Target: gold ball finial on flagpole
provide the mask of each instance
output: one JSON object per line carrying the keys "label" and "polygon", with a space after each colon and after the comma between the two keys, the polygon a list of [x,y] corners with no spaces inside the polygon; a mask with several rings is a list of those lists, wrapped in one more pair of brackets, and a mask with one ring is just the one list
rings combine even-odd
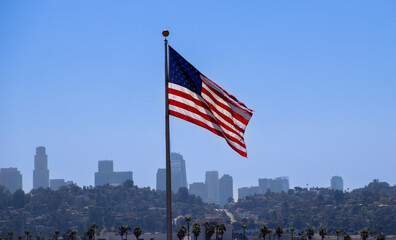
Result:
{"label": "gold ball finial on flagpole", "polygon": [[169,32],[166,28],[165,30],[163,30],[162,34],[164,37],[168,37],[169,36]]}

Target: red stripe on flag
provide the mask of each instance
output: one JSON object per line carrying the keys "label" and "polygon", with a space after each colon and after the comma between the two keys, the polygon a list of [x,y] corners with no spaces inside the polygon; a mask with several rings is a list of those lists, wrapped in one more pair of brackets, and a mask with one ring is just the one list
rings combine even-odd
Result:
{"label": "red stripe on flag", "polygon": [[[204,123],[200,121],[190,117],[174,111],[170,110],[169,109],[169,114],[171,115],[182,119],[195,124],[204,128],[219,136],[224,138],[223,132],[219,131],[215,129],[211,128]],[[225,138],[227,142],[230,147],[241,155],[245,157],[247,157],[247,153],[240,150],[235,147]]]}
{"label": "red stripe on flag", "polygon": [[[169,104],[178,107],[195,114],[212,123],[212,124],[217,126],[218,128],[223,129],[223,128],[237,135],[242,139],[240,140],[223,131],[220,132],[222,132],[222,136],[224,136],[228,139],[234,142],[244,148],[246,148],[246,147],[243,141],[243,137],[240,136],[235,132],[231,129],[227,129],[228,127],[227,128],[216,120],[208,115],[201,112],[197,109],[195,108],[180,102],[169,99]],[[196,118],[197,121],[201,122],[207,126],[210,127],[208,124],[204,123]],[[216,131],[220,131],[221,130],[216,129]]]}

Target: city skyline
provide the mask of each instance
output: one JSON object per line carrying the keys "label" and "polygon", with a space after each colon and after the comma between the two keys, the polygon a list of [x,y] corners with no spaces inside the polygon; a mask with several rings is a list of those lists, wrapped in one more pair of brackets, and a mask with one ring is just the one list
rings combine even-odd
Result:
{"label": "city skyline", "polygon": [[[243,198],[247,196],[258,194],[264,194],[269,190],[273,192],[287,192],[290,188],[289,177],[277,177],[272,179],[268,178],[258,178],[258,186],[246,186],[238,187],[233,186],[233,178],[229,174],[225,174],[220,178],[217,170],[205,171],[205,178],[204,182],[195,182],[188,184],[186,170],[186,165],[183,156],[179,153],[171,152],[172,179],[172,190],[174,193],[176,188],[184,187],[189,189],[190,193],[201,197],[203,201],[210,203],[215,203],[222,206],[228,201],[228,197],[223,196],[233,197],[234,200]],[[94,184],[89,186],[97,186],[107,184],[116,185],[121,184],[127,180],[133,180],[133,171],[128,171],[118,172],[114,171],[114,165],[113,160],[98,160],[98,171],[94,173]],[[34,157],[34,165],[40,170],[45,170],[42,176],[37,174],[33,178],[33,183],[37,178],[40,184],[45,183],[48,177],[48,187],[55,191],[61,186],[73,184],[73,181],[65,181],[65,179],[49,179],[48,158],[45,146],[40,146],[36,148],[36,154]],[[156,180],[156,186],[151,188],[158,190],[165,190],[165,169],[159,168],[155,176]],[[23,186],[22,175],[17,168],[2,168],[3,174],[16,173],[19,175],[12,178],[21,178],[14,184],[12,184],[12,192],[19,188],[14,186]],[[344,187],[343,177],[339,176],[332,176],[329,188],[343,191]],[[1,176],[2,182],[6,182],[5,177]],[[313,186],[316,187],[327,187],[325,186]],[[22,188],[26,192],[30,191]],[[306,187],[304,186],[295,186],[298,187]],[[6,185],[9,185],[8,180]],[[88,186],[90,185],[80,185],[83,186]]]}

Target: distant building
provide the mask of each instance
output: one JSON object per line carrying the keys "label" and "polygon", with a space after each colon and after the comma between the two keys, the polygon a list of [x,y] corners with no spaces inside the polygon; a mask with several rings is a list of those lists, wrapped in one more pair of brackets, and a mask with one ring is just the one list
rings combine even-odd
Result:
{"label": "distant building", "polygon": [[119,185],[123,183],[128,180],[133,180],[133,175],[132,171],[120,172],[114,172],[113,167],[113,161],[111,160],[102,160],[98,162],[98,172],[95,172],[95,186],[99,186],[107,184],[114,185]]}
{"label": "distant building", "polygon": [[19,189],[22,189],[22,176],[20,172],[20,171],[17,170],[17,168],[1,168],[0,171],[0,185],[2,185],[6,187],[9,191],[13,193]]}
{"label": "distant building", "polygon": [[250,196],[250,188],[248,187],[241,187],[243,188],[238,188],[238,199],[244,199],[245,197]]}
{"label": "distant building", "polygon": [[259,186],[253,186],[251,187],[246,187],[238,188],[238,199],[243,199],[247,197],[248,196],[253,196],[257,194],[260,194]]}
{"label": "distant building", "polygon": [[41,146],[40,146],[36,148],[36,153],[34,161],[33,180],[33,188],[36,189],[41,187],[46,188],[50,187],[49,186],[49,179],[48,160],[48,156],[47,156],[45,147]]}
{"label": "distant building", "polygon": [[219,204],[219,183],[218,172],[216,171],[207,171],[205,175],[205,184],[207,188],[207,201],[208,203],[212,203]]}
{"label": "distant building", "polygon": [[342,177],[338,176],[333,176],[331,179],[331,188],[334,190],[338,190],[343,191],[343,181]]}
{"label": "distant building", "polygon": [[265,194],[270,188],[270,183],[271,179],[264,178],[262,179],[257,180],[259,181],[259,193],[261,194]]}
{"label": "distant building", "polygon": [[156,190],[166,191],[166,169],[159,169],[157,170],[156,179]]}
{"label": "distant building", "polygon": [[61,186],[73,185],[73,181],[66,181],[63,179],[50,179],[50,189],[54,191],[58,190]]}
{"label": "distant building", "polygon": [[270,187],[271,192],[279,192],[277,193],[284,192],[288,192],[289,188],[289,181],[287,177],[278,177],[274,179],[271,179],[269,189]]}
{"label": "distant building", "polygon": [[289,179],[286,177],[278,177],[274,179],[267,179],[265,178],[257,180],[259,181],[259,192],[260,194],[264,194],[268,191],[275,192],[287,192],[289,189]]}
{"label": "distant building", "polygon": [[219,204],[222,208],[223,207],[228,203],[229,198],[233,198],[233,179],[230,175],[224,174],[219,180]]}
{"label": "distant building", "polygon": [[197,182],[189,185],[189,194],[195,195],[201,198],[203,202],[206,202],[207,200],[207,189],[205,183],[201,182]]}
{"label": "distant building", "polygon": [[182,155],[181,154],[172,152],[170,156],[171,162],[171,180],[172,190],[174,193],[178,192],[181,187],[187,188],[187,182],[186,171],[185,160],[184,160]]}

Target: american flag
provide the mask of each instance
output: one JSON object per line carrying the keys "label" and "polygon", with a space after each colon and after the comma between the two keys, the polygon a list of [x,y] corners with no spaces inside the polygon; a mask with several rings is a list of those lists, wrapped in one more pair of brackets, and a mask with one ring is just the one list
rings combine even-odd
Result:
{"label": "american flag", "polygon": [[245,105],[202,74],[172,48],[169,46],[169,79],[168,88],[169,114],[193,123],[207,129],[212,132],[224,138],[232,149],[233,149],[241,155],[247,157],[246,146],[244,140],[244,135],[245,129],[254,111],[245,106]]}

